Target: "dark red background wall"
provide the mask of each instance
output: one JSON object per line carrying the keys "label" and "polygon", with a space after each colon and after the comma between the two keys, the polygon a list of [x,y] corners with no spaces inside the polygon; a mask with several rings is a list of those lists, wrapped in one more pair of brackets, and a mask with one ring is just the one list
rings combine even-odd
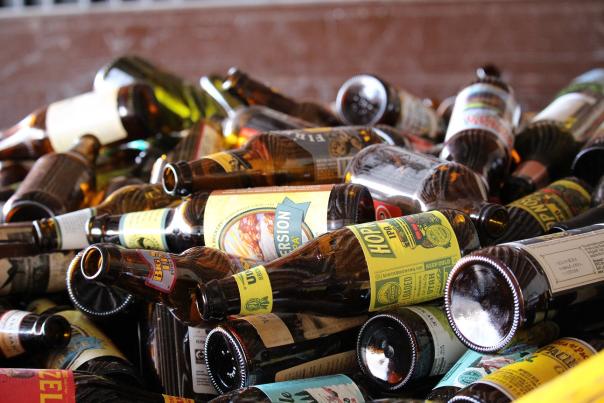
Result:
{"label": "dark red background wall", "polygon": [[228,67],[236,65],[292,95],[326,101],[332,101],[340,84],[351,75],[361,72],[377,73],[399,86],[422,96],[444,97],[454,93],[471,78],[474,67],[485,62],[494,62],[502,68],[524,106],[530,109],[539,109],[574,76],[594,66],[604,66],[604,0],[477,1],[473,0],[408,0],[389,2],[351,2],[303,3],[295,5],[202,7],[145,11],[100,12],[10,18],[0,17],[0,127],[11,125],[36,107],[90,89],[96,69],[115,56],[131,52],[147,57],[192,80],[211,72],[225,72]]}

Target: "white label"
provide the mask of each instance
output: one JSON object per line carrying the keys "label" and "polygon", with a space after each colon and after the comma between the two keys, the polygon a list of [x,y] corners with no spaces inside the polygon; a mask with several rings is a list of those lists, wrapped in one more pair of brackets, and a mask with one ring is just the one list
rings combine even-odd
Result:
{"label": "white label", "polygon": [[88,133],[96,136],[102,145],[107,144],[127,138],[127,133],[122,124],[118,111],[117,96],[118,90],[91,92],[49,104],[46,114],[46,128],[51,145],[56,152],[64,152],[71,148],[76,140],[83,135]]}
{"label": "white label", "polygon": [[438,125],[438,119],[435,112],[434,112],[423,104],[422,100],[404,91],[399,91],[399,95],[401,106],[401,119],[398,125],[402,130],[408,130],[412,133],[429,137],[434,138],[439,128]]}
{"label": "white label", "polygon": [[444,374],[452,367],[467,349],[462,344],[453,332],[444,315],[443,310],[435,307],[409,307],[408,309],[418,315],[427,325],[434,344],[434,360],[430,376]]}
{"label": "white label", "polygon": [[533,122],[544,120],[551,120],[566,124],[568,119],[576,115],[578,111],[586,105],[592,106],[596,101],[596,99],[585,94],[573,92],[561,96],[557,98],[543,110],[532,119]]}
{"label": "white label", "polygon": [[513,242],[508,244],[519,247],[524,250],[537,260],[544,271],[549,282],[552,293],[555,293],[599,282],[604,281],[604,229],[597,229],[590,232],[550,239],[538,243],[528,244]]}
{"label": "white label", "polygon": [[240,319],[244,320],[251,324],[257,332],[264,345],[268,348],[286,345],[290,344],[294,344],[294,339],[289,329],[281,319],[277,315],[270,313],[266,314],[254,315],[240,317]]}
{"label": "white label", "polygon": [[93,208],[88,208],[53,217],[55,219],[59,233],[59,249],[64,250],[83,249],[89,246],[86,235],[87,231],[86,226],[87,220],[95,214]]}
{"label": "white label", "polygon": [[9,310],[0,316],[0,348],[7,359],[21,354],[25,351],[20,342],[18,332],[23,318],[30,314],[29,312],[14,310]]}
{"label": "white label", "polygon": [[209,330],[204,328],[189,327],[188,330],[192,377],[193,391],[198,394],[207,394],[216,395],[218,394],[211,382],[205,362],[204,351],[204,346]]}
{"label": "white label", "polygon": [[324,357],[280,371],[275,374],[275,382],[297,379],[302,379],[325,375],[350,372],[358,368],[355,351],[349,351]]}
{"label": "white label", "polygon": [[64,291],[66,288],[66,275],[69,265],[75,256],[75,252],[70,253],[51,253],[47,255],[49,260],[48,265],[49,274],[47,290],[50,293]]}

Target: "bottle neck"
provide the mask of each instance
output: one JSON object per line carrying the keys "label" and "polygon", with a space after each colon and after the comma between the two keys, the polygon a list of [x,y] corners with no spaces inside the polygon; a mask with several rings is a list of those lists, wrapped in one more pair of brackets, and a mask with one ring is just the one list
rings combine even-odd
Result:
{"label": "bottle neck", "polygon": [[77,154],[82,157],[87,161],[90,166],[94,165],[100,149],[100,142],[94,135],[86,134],[79,138],[72,148],[70,148],[68,152]]}

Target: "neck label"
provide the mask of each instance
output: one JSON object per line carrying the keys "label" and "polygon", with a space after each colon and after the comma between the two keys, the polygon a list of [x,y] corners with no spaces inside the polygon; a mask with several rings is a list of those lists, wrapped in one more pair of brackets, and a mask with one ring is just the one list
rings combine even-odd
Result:
{"label": "neck label", "polygon": [[236,274],[232,276],[235,280],[239,291],[241,304],[240,315],[262,314],[271,312],[273,303],[272,287],[266,270],[264,266],[258,266]]}

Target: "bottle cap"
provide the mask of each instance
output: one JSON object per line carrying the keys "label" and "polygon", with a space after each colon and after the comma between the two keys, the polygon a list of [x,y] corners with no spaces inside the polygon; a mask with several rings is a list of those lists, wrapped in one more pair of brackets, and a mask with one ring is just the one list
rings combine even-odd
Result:
{"label": "bottle cap", "polygon": [[372,75],[365,74],[355,76],[346,81],[339,89],[336,100],[336,106],[337,112],[340,117],[345,123],[353,125],[372,125],[378,123],[388,124],[393,126],[397,123],[400,111],[400,103],[398,95],[389,85],[377,77]]}
{"label": "bottle cap", "polygon": [[218,326],[208,333],[204,348],[204,354],[209,376],[214,386],[219,393],[223,394],[229,391],[245,387],[248,383],[247,359],[245,354],[245,350],[236,337],[222,327]]}

